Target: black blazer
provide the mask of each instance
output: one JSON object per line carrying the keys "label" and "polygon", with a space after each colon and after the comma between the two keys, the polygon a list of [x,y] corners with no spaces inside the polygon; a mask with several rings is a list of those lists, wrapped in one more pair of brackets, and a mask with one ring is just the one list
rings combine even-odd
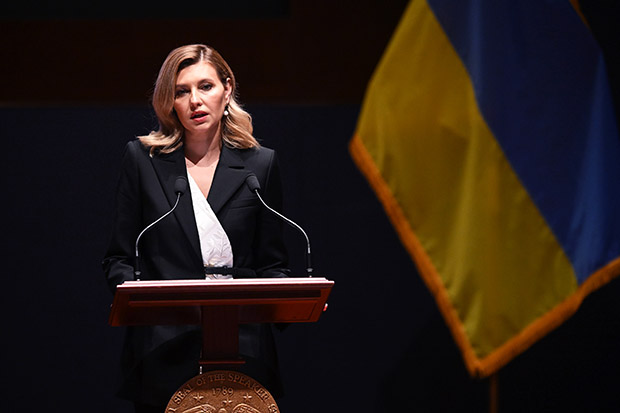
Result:
{"label": "black blazer", "polygon": [[[253,269],[259,277],[283,277],[288,275],[286,250],[282,238],[282,222],[263,207],[244,182],[248,174],[254,173],[259,181],[263,198],[273,209],[280,210],[282,205],[281,184],[275,151],[267,148],[239,150],[223,146],[210,191],[207,199],[231,242],[234,266]],[[118,284],[134,279],[135,242],[140,231],[168,211],[175,203],[174,184],[178,176],[187,176],[183,148],[168,154],[151,155],[138,140],[127,143],[121,166],[112,236],[102,265],[110,288],[113,292]],[[146,403],[165,404],[173,393],[186,381],[198,374],[198,362],[202,336],[197,326],[146,326],[128,328],[121,363],[124,379],[120,395],[129,399]],[[182,196],[175,211],[143,235],[139,245],[142,280],[183,279],[203,279],[204,275],[198,235],[191,198],[189,188]],[[246,356],[249,374],[269,388],[275,397],[279,391],[279,382],[273,337],[269,325],[249,325],[240,327],[240,352]],[[251,370],[254,363],[259,369],[266,368],[263,372]]]}

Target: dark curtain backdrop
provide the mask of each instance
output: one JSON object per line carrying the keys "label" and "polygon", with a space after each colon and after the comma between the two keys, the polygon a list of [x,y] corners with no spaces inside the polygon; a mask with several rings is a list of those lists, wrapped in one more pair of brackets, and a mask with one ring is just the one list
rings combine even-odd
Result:
{"label": "dark curtain backdrop", "polygon": [[[277,336],[287,395],[280,403],[283,412],[348,411],[378,412],[407,411],[486,411],[488,404],[488,380],[469,379],[460,356],[431,298],[371,190],[350,159],[346,149],[360,109],[355,105],[254,105],[247,108],[255,117],[257,137],[280,153],[285,193],[285,213],[305,228],[311,240],[316,273],[336,282],[327,313],[315,324],[296,324]],[[125,142],[153,127],[153,117],[147,107],[100,107],[0,109],[0,131],[8,155],[3,163],[4,212],[4,318],[5,322],[3,376],[10,411],[75,411],[79,405],[90,412],[126,412],[129,406],[113,397],[123,330],[106,325],[112,297],[106,287],[100,265],[108,237],[117,170]],[[617,280],[588,298],[576,316],[503,369],[499,377],[501,411],[606,411],[609,406],[618,406],[620,315],[617,304],[620,285]],[[287,227],[286,232],[294,275],[303,276],[305,241],[294,229]]]}
{"label": "dark curtain backdrop", "polygon": [[[107,326],[111,300],[100,266],[109,233],[118,166],[126,142],[156,126],[147,102],[149,91],[162,59],[173,46],[206,39],[221,50],[235,70],[241,86],[241,99],[254,118],[256,134],[263,144],[279,151],[285,194],[284,213],[305,228],[311,240],[315,272],[336,282],[327,311],[316,324],[296,324],[276,335],[287,396],[278,402],[284,413],[337,412],[486,412],[489,405],[489,380],[471,379],[435,304],[372,191],[351,160],[346,147],[354,131],[365,86],[407,1],[271,1],[268,8],[255,9],[252,2],[234,1],[235,10],[209,3],[215,15],[190,19],[178,9],[172,21],[161,7],[146,16],[137,7],[123,9],[121,2],[111,2],[104,20],[96,18],[85,8],[41,8],[35,17],[31,2],[13,3],[1,17],[0,136],[3,151],[2,288],[3,341],[2,362],[3,394],[0,410],[10,412],[130,412],[130,405],[114,397],[123,329]],[[575,316],[506,366],[498,375],[500,412],[620,412],[620,282],[618,278],[587,298]],[[618,97],[618,4],[592,0],[580,2],[605,53],[613,89]],[[299,233],[287,226],[286,235],[294,275],[303,275],[305,243]]]}

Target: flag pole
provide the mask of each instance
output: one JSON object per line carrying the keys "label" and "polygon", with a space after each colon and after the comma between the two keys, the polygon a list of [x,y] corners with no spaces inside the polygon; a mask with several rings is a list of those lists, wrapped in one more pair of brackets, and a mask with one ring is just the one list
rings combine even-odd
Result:
{"label": "flag pole", "polygon": [[498,413],[498,380],[499,372],[495,371],[490,377],[489,384],[489,413]]}

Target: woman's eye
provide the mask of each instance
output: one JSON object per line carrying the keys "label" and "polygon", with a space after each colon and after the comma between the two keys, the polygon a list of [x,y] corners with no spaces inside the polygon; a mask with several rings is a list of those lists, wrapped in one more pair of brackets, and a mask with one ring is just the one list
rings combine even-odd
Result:
{"label": "woman's eye", "polygon": [[175,98],[176,98],[180,97],[184,95],[188,92],[186,89],[180,89],[175,92]]}
{"label": "woman's eye", "polygon": [[202,89],[207,91],[212,89],[213,85],[211,84],[205,84],[201,86]]}

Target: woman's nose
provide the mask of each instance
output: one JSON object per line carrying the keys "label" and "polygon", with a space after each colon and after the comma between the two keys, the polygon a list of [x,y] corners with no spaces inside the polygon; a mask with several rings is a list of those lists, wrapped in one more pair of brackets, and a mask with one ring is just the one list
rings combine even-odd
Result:
{"label": "woman's nose", "polygon": [[190,103],[193,105],[200,105],[200,103],[201,103],[196,89],[193,89],[190,93]]}

